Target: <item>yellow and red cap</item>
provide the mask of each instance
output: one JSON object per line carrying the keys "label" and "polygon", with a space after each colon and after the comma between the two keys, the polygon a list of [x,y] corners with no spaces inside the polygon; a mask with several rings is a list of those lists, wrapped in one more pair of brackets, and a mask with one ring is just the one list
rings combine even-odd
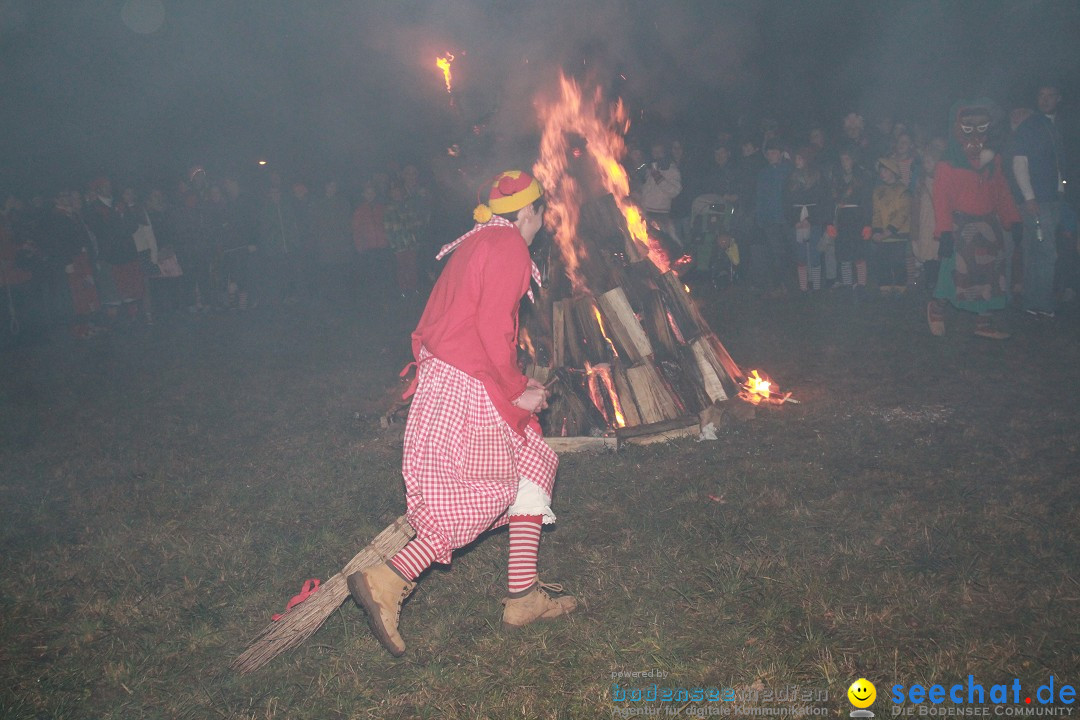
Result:
{"label": "yellow and red cap", "polygon": [[486,203],[482,200],[473,213],[474,219],[481,224],[489,221],[494,214],[504,214],[516,211],[529,205],[542,196],[543,190],[540,185],[531,175],[519,170],[509,170],[501,173],[494,178],[491,184]]}

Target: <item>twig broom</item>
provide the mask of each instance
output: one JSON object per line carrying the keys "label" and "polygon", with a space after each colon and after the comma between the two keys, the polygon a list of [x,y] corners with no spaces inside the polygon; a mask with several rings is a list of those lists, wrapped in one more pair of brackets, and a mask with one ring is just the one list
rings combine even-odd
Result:
{"label": "twig broom", "polygon": [[249,673],[260,669],[277,656],[301,644],[318,630],[349,595],[346,578],[353,573],[387,560],[404,547],[416,535],[405,516],[401,516],[383,530],[338,573],[325,582],[308,599],[289,610],[276,622],[272,622],[265,627],[244,652],[231,663],[231,668],[241,673]]}

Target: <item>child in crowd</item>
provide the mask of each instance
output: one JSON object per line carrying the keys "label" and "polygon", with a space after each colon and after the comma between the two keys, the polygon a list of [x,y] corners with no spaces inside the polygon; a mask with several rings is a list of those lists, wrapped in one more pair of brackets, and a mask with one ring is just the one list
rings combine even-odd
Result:
{"label": "child in crowd", "polygon": [[872,254],[875,278],[882,294],[901,294],[905,292],[908,278],[907,257],[910,253],[911,196],[909,191],[900,181],[901,173],[893,158],[881,158],[878,162],[878,170],[881,183],[873,192],[872,239]]}
{"label": "child in crowd", "polygon": [[836,252],[840,265],[840,281],[843,286],[853,288],[856,293],[864,292],[867,282],[867,246],[870,235],[870,227],[872,211],[872,179],[856,162],[855,152],[848,147],[839,152],[839,163],[832,179],[832,194],[835,205],[835,223],[834,227]]}
{"label": "child in crowd", "polygon": [[756,274],[758,283],[767,298],[780,298],[786,294],[786,286],[790,265],[790,247],[788,219],[786,215],[785,195],[791,166],[783,160],[783,148],[774,140],[766,144],[764,153],[766,162],[756,173],[756,185],[754,193],[754,223],[757,229],[758,241],[755,247],[753,266],[757,268]]}
{"label": "child in crowd", "polygon": [[[921,153],[920,160],[921,171],[918,175],[912,197],[912,220],[911,237],[912,259],[915,266],[916,278],[924,277],[936,283],[937,273],[938,241],[934,233],[936,221],[933,204],[934,169],[941,155],[933,148],[928,148]],[[909,277],[909,284],[914,284],[913,280]]]}
{"label": "child in crowd", "polygon": [[811,288],[815,291],[821,290],[823,242],[829,240],[824,234],[825,223],[832,208],[826,184],[819,170],[815,167],[813,151],[807,147],[797,150],[794,157],[794,167],[788,179],[787,191],[788,219],[794,230],[794,248],[797,266],[799,288],[804,294]]}
{"label": "child in crowd", "polygon": [[388,289],[388,280],[391,276],[393,261],[384,226],[384,204],[379,201],[376,187],[373,181],[364,183],[362,195],[363,201],[355,210],[352,216],[352,232],[359,265],[358,279],[362,292],[372,295],[375,289]]}
{"label": "child in crowd", "polygon": [[417,258],[417,229],[420,224],[407,205],[404,188],[395,183],[390,190],[390,201],[385,207],[383,215],[385,235],[394,255],[395,276],[398,292],[402,298],[418,293],[419,277]]}

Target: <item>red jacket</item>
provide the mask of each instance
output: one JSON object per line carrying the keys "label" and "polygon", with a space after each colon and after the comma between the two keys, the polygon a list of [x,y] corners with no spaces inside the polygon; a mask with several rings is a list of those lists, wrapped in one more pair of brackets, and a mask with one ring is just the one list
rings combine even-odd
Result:
{"label": "red jacket", "polygon": [[513,405],[512,401],[524,392],[528,383],[517,362],[518,311],[521,298],[529,289],[531,261],[526,243],[515,227],[494,226],[482,229],[467,239],[454,251],[434,287],[412,339],[414,356],[419,357],[421,345],[441,360],[481,381],[502,418],[520,435],[530,423],[539,433],[539,427],[532,414]]}
{"label": "red jacket", "polygon": [[1000,157],[995,157],[990,165],[980,171],[964,168],[957,168],[945,161],[937,162],[935,169],[932,201],[936,218],[934,236],[938,237],[943,232],[952,232],[954,228],[952,215],[954,211],[976,216],[996,214],[1001,225],[1006,229],[1021,219],[1019,213],[1002,171]]}

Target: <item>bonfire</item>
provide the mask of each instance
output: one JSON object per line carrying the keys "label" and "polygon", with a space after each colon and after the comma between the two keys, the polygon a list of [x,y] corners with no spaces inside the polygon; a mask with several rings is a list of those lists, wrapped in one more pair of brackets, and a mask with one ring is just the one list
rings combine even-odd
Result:
{"label": "bonfire", "polygon": [[520,343],[527,374],[552,386],[553,398],[541,421],[550,443],[564,450],[591,444],[571,438],[670,436],[677,427],[692,431],[703,408],[739,395],[745,376],[700,313],[687,288],[672,267],[671,250],[649,226],[641,209],[631,200],[627,174],[621,162],[626,153],[624,137],[630,124],[622,101],[606,102],[600,89],[587,94],[573,79],[560,75],[557,96],[538,106],[543,132],[534,175],[544,184],[548,205],[547,225],[554,242],[545,264],[547,281],[535,307],[524,308]]}

